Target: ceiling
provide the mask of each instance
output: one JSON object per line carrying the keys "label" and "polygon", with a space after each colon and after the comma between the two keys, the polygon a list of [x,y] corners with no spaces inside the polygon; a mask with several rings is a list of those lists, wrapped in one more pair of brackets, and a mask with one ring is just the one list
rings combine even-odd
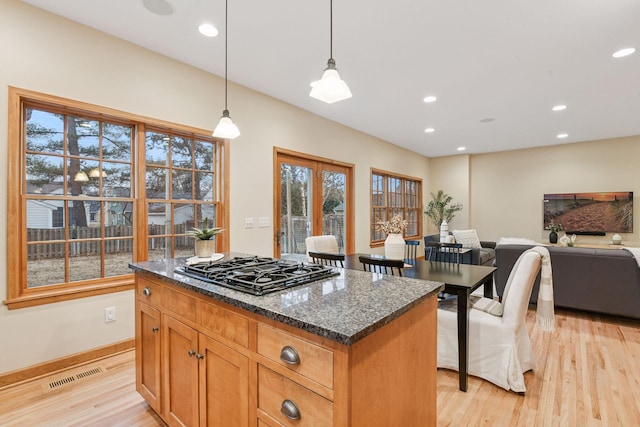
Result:
{"label": "ceiling", "polygon": [[[612,52],[625,47],[640,47],[640,0],[541,0],[537,1],[485,0],[438,1],[434,0],[336,0],[333,5],[333,53],[339,72],[352,91],[353,98],[329,105],[308,96],[311,81],[320,79],[329,57],[329,0],[229,0],[228,76],[230,80],[368,134],[430,157],[458,154],[457,147],[466,146],[466,153],[481,153],[635,135],[640,135],[640,51],[624,58],[612,59]],[[22,0],[27,3],[224,77],[224,0],[144,0],[156,6],[168,1],[174,10],[170,15],[155,15],[145,7],[142,0]],[[220,29],[220,36],[206,39],[196,28],[206,20]],[[244,118],[234,113],[233,91],[229,92],[229,110],[241,130]],[[566,110],[554,113],[552,106],[566,104]],[[428,104],[422,99],[434,94],[438,101]],[[556,138],[561,132],[569,135],[563,139]]]}

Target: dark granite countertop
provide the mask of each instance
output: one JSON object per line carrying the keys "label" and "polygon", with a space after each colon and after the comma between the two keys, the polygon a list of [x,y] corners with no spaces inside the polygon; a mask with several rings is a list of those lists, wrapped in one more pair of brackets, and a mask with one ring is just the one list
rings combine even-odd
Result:
{"label": "dark granite countertop", "polygon": [[[424,300],[443,290],[443,283],[338,268],[339,275],[325,280],[321,280],[263,296],[255,296],[198,280],[174,272],[175,268],[184,265],[186,258],[133,263],[129,266],[135,271],[146,272],[167,282],[260,315],[335,341],[347,345],[352,344],[405,313]],[[236,256],[246,256],[246,254],[230,253],[224,258],[232,258]]]}

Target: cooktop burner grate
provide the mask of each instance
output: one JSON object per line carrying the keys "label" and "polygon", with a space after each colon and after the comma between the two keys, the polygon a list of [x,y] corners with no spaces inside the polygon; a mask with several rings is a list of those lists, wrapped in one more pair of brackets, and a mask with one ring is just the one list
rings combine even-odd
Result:
{"label": "cooktop burner grate", "polygon": [[261,257],[238,257],[224,261],[200,263],[176,268],[175,272],[210,283],[259,296],[334,276],[340,274],[330,267],[322,265],[300,263],[292,261]]}

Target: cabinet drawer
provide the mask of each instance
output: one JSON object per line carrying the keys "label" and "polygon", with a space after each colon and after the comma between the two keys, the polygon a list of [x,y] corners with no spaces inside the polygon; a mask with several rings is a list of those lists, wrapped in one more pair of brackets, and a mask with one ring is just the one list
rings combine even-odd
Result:
{"label": "cabinet drawer", "polygon": [[136,281],[136,297],[139,298],[149,304],[155,306],[160,306],[161,302],[163,285],[141,278]]}
{"label": "cabinet drawer", "polygon": [[201,305],[201,326],[206,330],[212,332],[247,348],[248,348],[249,324],[248,319],[230,311],[212,304],[203,302]]}
{"label": "cabinet drawer", "polygon": [[[333,403],[289,379],[261,365],[258,365],[258,408],[285,426],[330,426],[333,422]],[[299,419],[289,419],[281,410],[286,401],[288,406],[299,412]]]}
{"label": "cabinet drawer", "polygon": [[194,297],[178,291],[168,286],[164,288],[162,297],[163,307],[182,317],[187,320],[194,322],[196,321],[197,299]]}
{"label": "cabinet drawer", "polygon": [[[257,352],[265,357],[326,387],[333,390],[333,377],[334,373],[333,352],[317,345],[301,339],[263,324],[258,324]],[[289,357],[297,355],[298,363],[287,363],[280,358],[283,353],[288,353]]]}

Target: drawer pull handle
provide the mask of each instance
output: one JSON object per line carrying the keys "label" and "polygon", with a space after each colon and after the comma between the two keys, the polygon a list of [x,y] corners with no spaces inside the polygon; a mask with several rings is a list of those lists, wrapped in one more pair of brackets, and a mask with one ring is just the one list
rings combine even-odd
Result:
{"label": "drawer pull handle", "polygon": [[159,328],[157,326],[153,326],[155,327],[152,327],[152,332],[158,332]]}
{"label": "drawer pull handle", "polygon": [[204,354],[198,353],[200,354],[196,354],[196,358],[199,360],[203,359],[205,356]]}
{"label": "drawer pull handle", "polygon": [[145,287],[142,292],[144,296],[150,297],[149,296],[151,295],[151,289],[149,287]]}
{"label": "drawer pull handle", "polygon": [[300,357],[298,353],[294,348],[289,346],[286,346],[281,349],[280,359],[284,362],[291,365],[295,365],[300,364]]}
{"label": "drawer pull handle", "polygon": [[190,357],[194,357],[192,356],[196,355],[196,351],[192,349],[190,350],[188,350],[188,354]]}
{"label": "drawer pull handle", "polygon": [[297,420],[301,418],[300,412],[297,406],[293,401],[287,399],[282,402],[281,413],[291,420]]}

